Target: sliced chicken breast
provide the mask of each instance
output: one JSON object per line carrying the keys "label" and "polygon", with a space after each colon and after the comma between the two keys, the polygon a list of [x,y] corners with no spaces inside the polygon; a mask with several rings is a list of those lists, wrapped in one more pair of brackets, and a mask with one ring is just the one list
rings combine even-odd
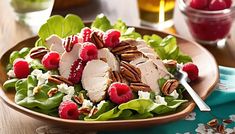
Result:
{"label": "sliced chicken breast", "polygon": [[114,71],[119,71],[119,63],[116,58],[110,51],[108,48],[101,48],[103,49],[99,49],[98,52],[98,58],[100,59],[104,59],[107,63],[113,72]]}

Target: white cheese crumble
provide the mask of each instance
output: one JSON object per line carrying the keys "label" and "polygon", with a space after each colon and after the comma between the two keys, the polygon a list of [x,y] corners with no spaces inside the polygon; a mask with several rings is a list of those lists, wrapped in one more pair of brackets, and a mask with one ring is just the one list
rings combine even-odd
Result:
{"label": "white cheese crumble", "polygon": [[58,89],[58,91],[63,92],[61,93],[67,94],[63,97],[63,101],[71,100],[71,99],[73,96],[75,92],[74,87],[72,86],[68,86],[67,84],[63,83],[59,85],[57,85]]}
{"label": "white cheese crumble", "polygon": [[138,92],[139,99],[150,99],[150,93],[149,92],[139,91]]}
{"label": "white cheese crumble", "polygon": [[84,108],[89,108],[93,107],[93,104],[90,100],[84,99],[82,106]]}
{"label": "white cheese crumble", "polygon": [[166,103],[165,98],[159,95],[156,95],[155,98],[155,102],[158,104],[163,105],[167,105],[167,101]]}
{"label": "white cheese crumble", "polygon": [[175,89],[169,96],[171,96],[175,99],[176,99],[180,96],[179,95]]}
{"label": "white cheese crumble", "polygon": [[47,83],[48,77],[50,76],[51,72],[49,71],[45,73],[44,73],[40,70],[38,69],[36,69],[32,71],[31,74],[32,75],[36,76],[38,81],[38,86],[43,85],[41,84]]}
{"label": "white cheese crumble", "polygon": [[13,70],[9,70],[7,73],[8,76],[12,78],[15,77],[15,74]]}
{"label": "white cheese crumble", "polygon": [[98,110],[101,109],[101,108],[105,102],[105,100],[102,100],[98,105],[97,103],[97,108]]}

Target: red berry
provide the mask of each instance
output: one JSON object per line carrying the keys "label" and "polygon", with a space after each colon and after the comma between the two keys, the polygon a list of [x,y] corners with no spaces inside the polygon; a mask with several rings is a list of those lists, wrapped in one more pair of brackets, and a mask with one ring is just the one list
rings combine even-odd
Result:
{"label": "red berry", "polygon": [[86,61],[86,62],[94,59],[97,59],[98,55],[98,51],[97,47],[92,43],[90,42],[86,42],[82,44],[82,49],[81,47],[79,55],[81,59],[81,60]]}
{"label": "red berry", "polygon": [[79,83],[81,79],[82,74],[85,64],[82,60],[79,59],[75,61],[74,62],[71,67],[70,70],[70,74],[68,80],[75,84]]}
{"label": "red berry", "polygon": [[67,119],[78,119],[79,116],[78,107],[76,103],[71,101],[65,101],[61,103],[59,107],[59,114],[60,118]]}
{"label": "red berry", "polygon": [[129,86],[123,83],[119,83],[117,82],[112,84],[111,84],[108,90],[108,93],[111,101],[117,104],[119,104],[127,102],[133,99],[133,94]]}
{"label": "red berry", "polygon": [[104,43],[105,47],[111,47],[112,48],[118,45],[119,43],[119,38],[121,35],[122,34],[118,31],[113,29],[109,29],[111,30],[106,31],[104,35],[103,36]]}
{"label": "red berry", "polygon": [[41,61],[45,68],[50,70],[51,69],[57,69],[59,66],[60,56],[58,52],[53,51],[51,52],[50,52],[43,56],[42,61]]}
{"label": "red berry", "polygon": [[182,70],[186,72],[188,74],[188,78],[192,81],[196,80],[197,78],[198,80],[198,75],[199,71],[198,67],[194,64],[192,63],[187,63],[183,66]]}
{"label": "red berry", "polygon": [[209,5],[209,10],[215,11],[216,10],[222,10],[226,8],[227,6],[224,0],[212,0]]}
{"label": "red berry", "polygon": [[224,0],[226,4],[226,7],[229,8],[232,6],[232,0]]}
{"label": "red berry", "polygon": [[191,0],[190,3],[190,7],[197,9],[204,9],[208,4],[208,0]]}
{"label": "red berry", "polygon": [[13,64],[13,69],[16,77],[20,79],[21,78],[25,78],[29,75],[30,71],[29,65],[27,61],[23,59],[19,59],[21,58],[17,59],[16,59]]}
{"label": "red berry", "polygon": [[70,52],[75,44],[78,43],[79,43],[79,37],[77,35],[73,35],[71,36],[70,36],[64,39],[63,43],[64,49],[65,47],[66,52]]}
{"label": "red berry", "polygon": [[81,34],[83,38],[83,42],[90,42],[91,40],[91,36],[92,30],[90,28],[86,27],[82,29],[80,33]]}

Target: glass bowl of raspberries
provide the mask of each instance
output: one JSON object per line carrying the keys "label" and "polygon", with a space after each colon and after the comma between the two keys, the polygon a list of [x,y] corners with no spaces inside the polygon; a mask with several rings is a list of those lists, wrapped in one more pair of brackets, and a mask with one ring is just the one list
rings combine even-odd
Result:
{"label": "glass bowl of raspberries", "polygon": [[232,0],[178,0],[178,4],[180,11],[184,14],[186,22],[189,28],[191,34],[196,41],[203,44],[215,44],[219,42],[220,41],[225,41],[229,34],[235,17],[235,2]]}

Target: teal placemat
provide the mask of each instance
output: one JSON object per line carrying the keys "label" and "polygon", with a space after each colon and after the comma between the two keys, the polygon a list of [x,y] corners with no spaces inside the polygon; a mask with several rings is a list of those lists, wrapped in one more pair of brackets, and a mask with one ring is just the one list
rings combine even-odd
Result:
{"label": "teal placemat", "polygon": [[[225,67],[221,66],[219,67],[220,75],[220,82],[210,96],[207,98],[206,103],[211,107],[212,111],[211,113],[202,112],[201,113],[197,107],[189,116],[184,119],[174,122],[168,123],[163,125],[155,126],[148,128],[144,128],[132,130],[119,131],[115,132],[98,132],[101,134],[158,134],[156,133],[163,134],[192,134],[196,133],[207,134],[213,134],[217,132],[218,134],[217,128],[212,128],[207,126],[207,122],[213,119],[213,118],[217,118],[219,122],[225,126],[224,132],[228,134],[235,134],[235,69],[233,68]],[[229,124],[223,123],[222,122],[223,119],[229,119],[234,122]]]}

